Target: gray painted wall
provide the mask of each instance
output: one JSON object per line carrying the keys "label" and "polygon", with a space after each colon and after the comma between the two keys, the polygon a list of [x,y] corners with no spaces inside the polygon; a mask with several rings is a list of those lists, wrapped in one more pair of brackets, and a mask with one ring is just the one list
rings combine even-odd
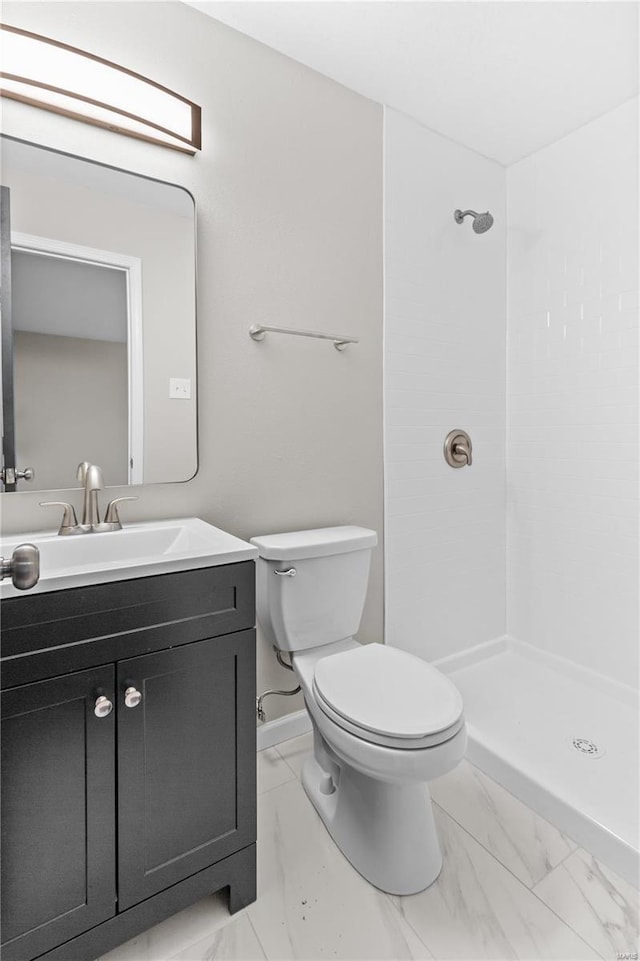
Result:
{"label": "gray painted wall", "polygon": [[[57,490],[66,488],[74,481],[77,464],[84,459],[101,465],[105,477],[126,483],[128,451],[127,358],[126,343],[16,331],[14,337],[14,386],[17,463],[34,468],[37,486]],[[52,508],[36,519],[51,526],[59,519]],[[9,498],[24,495],[2,494],[4,508]]]}
{"label": "gray painted wall", "polygon": [[[200,470],[193,482],[143,487],[126,514],[136,519],[197,515],[240,536],[341,523],[362,524],[382,532],[382,107],[179,3],[129,3],[5,2],[3,21],[69,42],[127,66],[178,91],[203,106],[203,151],[194,159],[8,101],[3,105],[4,132],[177,183],[193,191],[198,207],[198,313]],[[359,345],[338,354],[329,343],[281,337],[255,344],[246,330],[255,321],[347,333],[361,338]],[[36,505],[42,494],[2,495],[3,528],[7,532],[51,527],[51,517]],[[382,545],[376,550],[361,638],[379,641],[382,631]],[[290,685],[292,676],[275,665],[271,653],[259,637],[258,688]],[[268,705],[270,717],[300,708],[298,698]]]}

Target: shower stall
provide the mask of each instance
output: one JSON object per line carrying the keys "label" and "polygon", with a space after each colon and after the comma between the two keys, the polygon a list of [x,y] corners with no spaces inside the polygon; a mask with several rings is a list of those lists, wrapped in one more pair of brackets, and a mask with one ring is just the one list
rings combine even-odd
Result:
{"label": "shower stall", "polygon": [[[385,641],[436,663],[454,679],[463,696],[470,738],[469,759],[630,882],[638,881],[638,574],[638,101],[636,97],[505,168],[389,109],[385,113]],[[443,455],[443,441],[452,430],[466,431],[473,445],[473,461],[454,471]],[[475,229],[459,227],[468,213]]]}

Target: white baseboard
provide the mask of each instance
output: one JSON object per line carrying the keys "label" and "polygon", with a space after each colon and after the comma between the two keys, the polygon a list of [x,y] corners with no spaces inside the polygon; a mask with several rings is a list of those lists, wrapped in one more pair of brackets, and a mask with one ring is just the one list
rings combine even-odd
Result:
{"label": "white baseboard", "polygon": [[257,751],[261,751],[282,742],[311,731],[311,721],[306,710],[302,710],[262,724],[257,727]]}

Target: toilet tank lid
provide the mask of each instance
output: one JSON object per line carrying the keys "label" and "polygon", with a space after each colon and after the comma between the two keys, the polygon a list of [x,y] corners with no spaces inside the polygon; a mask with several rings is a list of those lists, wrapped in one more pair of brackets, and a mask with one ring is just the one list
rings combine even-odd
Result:
{"label": "toilet tank lid", "polygon": [[260,557],[272,560],[298,560],[373,548],[377,543],[377,535],[375,531],[361,527],[344,525],[333,527],[259,536],[251,538],[250,543],[257,547]]}

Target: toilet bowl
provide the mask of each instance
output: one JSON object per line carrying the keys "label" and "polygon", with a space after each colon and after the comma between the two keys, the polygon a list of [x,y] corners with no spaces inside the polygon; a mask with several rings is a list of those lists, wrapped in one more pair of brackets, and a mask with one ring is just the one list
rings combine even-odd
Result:
{"label": "toilet bowl", "polygon": [[466,738],[462,700],[453,683],[429,664],[407,652],[381,644],[361,645],[353,636],[359,624],[366,590],[371,552],[377,540],[375,532],[356,527],[337,527],[252,538],[258,548],[257,591],[258,619],[268,638],[279,650],[288,651],[313,725],[314,753],[303,763],[302,780],[304,789],[340,850],[368,881],[387,893],[405,895],[421,891],[436,879],[443,865],[427,782],[451,770],[465,756]]}

